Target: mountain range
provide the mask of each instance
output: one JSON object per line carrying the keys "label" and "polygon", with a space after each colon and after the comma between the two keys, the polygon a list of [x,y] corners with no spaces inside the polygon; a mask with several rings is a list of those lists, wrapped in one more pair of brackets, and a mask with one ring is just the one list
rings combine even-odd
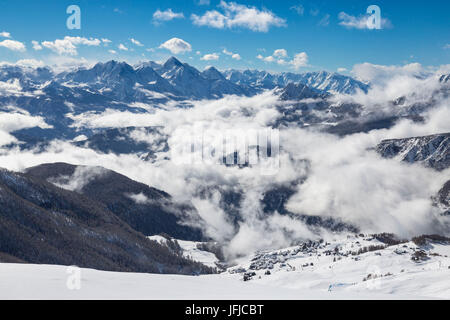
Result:
{"label": "mountain range", "polygon": [[347,76],[336,73],[332,73],[324,71],[299,74],[289,72],[285,72],[277,74],[272,74],[266,71],[250,70],[246,70],[242,71],[238,70],[225,70],[224,74],[226,78],[234,83],[247,87],[262,89],[273,89],[277,87],[282,88],[292,83],[295,84],[303,84],[319,91],[332,93],[353,94],[359,90],[366,93],[370,86],[370,85]]}
{"label": "mountain range", "polygon": [[80,68],[59,73],[47,67],[32,68],[15,65],[1,65],[0,70],[0,81],[6,82],[14,79],[18,80],[23,91],[34,92],[38,89],[48,93],[52,91],[61,93],[72,90],[77,91],[83,88],[95,93],[93,99],[98,95],[107,98],[114,98],[123,102],[136,101],[157,101],[164,98],[177,99],[212,99],[231,94],[249,96],[259,93],[265,89],[283,88],[291,83],[304,85],[323,92],[352,94],[359,90],[366,92],[370,86],[347,76],[323,71],[300,74],[289,73],[273,74],[264,71],[248,70],[243,71],[233,70],[220,71],[213,67],[208,67],[202,72],[186,63],[182,63],[174,57],[170,57],[164,64],[148,61],[132,66],[124,62],[112,61],[96,63],[92,68]]}
{"label": "mountain range", "polygon": [[[32,116],[42,117],[50,128],[33,127],[16,130],[10,133],[22,143],[12,145],[12,147],[33,148],[56,138],[66,140],[71,140],[81,135],[89,137],[99,132],[90,129],[74,127],[73,117],[85,113],[99,113],[110,110],[140,113],[152,112],[165,107],[168,102],[178,108],[188,108],[195,105],[195,100],[216,99],[229,95],[250,97],[260,93],[264,90],[273,90],[280,100],[276,107],[281,115],[275,122],[274,127],[303,127],[316,126],[327,132],[342,135],[391,127],[398,120],[405,117],[417,121],[421,121],[421,113],[427,110],[435,104],[435,100],[409,105],[403,96],[391,102],[392,107],[387,114],[378,110],[367,112],[366,106],[356,103],[343,100],[336,101],[331,98],[337,94],[352,94],[356,92],[367,92],[370,85],[347,76],[323,71],[300,74],[289,73],[271,74],[265,71],[245,70],[226,70],[222,72],[211,66],[201,71],[172,57],[163,63],[148,61],[131,66],[125,62],[110,61],[97,63],[92,68],[79,68],[62,72],[58,72],[48,67],[29,67],[5,64],[0,66],[0,83],[5,83],[0,88],[0,112],[10,112],[10,106],[15,106]],[[442,75],[440,79],[442,86],[441,93],[448,95],[448,75]]]}

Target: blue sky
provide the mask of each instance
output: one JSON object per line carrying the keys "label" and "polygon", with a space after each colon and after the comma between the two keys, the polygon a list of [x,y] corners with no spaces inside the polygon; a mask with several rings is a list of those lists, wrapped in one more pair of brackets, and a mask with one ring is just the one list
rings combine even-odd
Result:
{"label": "blue sky", "polygon": [[[20,0],[0,0],[0,60],[13,62],[22,59],[37,59],[47,63],[84,58],[89,61],[124,60],[133,63],[142,60],[154,60],[161,61],[172,55],[201,69],[208,65],[213,65],[219,68],[251,68],[275,71],[295,71],[299,72],[323,69],[333,71],[343,68],[350,70],[354,64],[366,62],[384,65],[401,65],[417,62],[425,66],[436,66],[450,63],[450,1],[444,0],[415,1],[389,0],[366,1],[362,0],[322,1],[290,0],[244,1],[196,0],[140,1],[56,0],[52,1]],[[365,17],[367,6],[376,4],[381,8],[382,30],[371,30],[357,22]],[[78,5],[81,10],[81,30],[69,30],[66,26],[67,15],[66,8],[70,5]],[[182,43],[173,41],[162,47],[160,45],[173,38],[182,39]],[[161,11],[160,17],[167,17],[166,21],[153,17],[157,10]],[[176,50],[180,45],[191,51],[180,52]],[[68,36],[68,41],[56,43],[56,39],[63,39]],[[37,50],[33,49],[32,41],[37,41]],[[16,41],[22,43],[26,48],[17,47]],[[130,39],[136,39],[142,46],[134,44]],[[117,48],[121,43],[127,50]],[[101,42],[105,38],[112,42]],[[171,14],[173,19],[167,20]]]}

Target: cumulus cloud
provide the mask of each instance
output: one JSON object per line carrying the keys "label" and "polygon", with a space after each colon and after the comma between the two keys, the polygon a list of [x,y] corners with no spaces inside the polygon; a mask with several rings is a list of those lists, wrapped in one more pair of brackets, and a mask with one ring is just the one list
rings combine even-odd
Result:
{"label": "cumulus cloud", "polygon": [[286,21],[267,9],[262,9],[260,10],[255,7],[238,4],[234,2],[230,2],[228,3],[222,0],[218,6],[223,11],[211,10],[206,12],[200,16],[193,14],[191,18],[194,24],[198,26],[206,26],[221,29],[244,28],[259,32],[267,32],[272,26],[279,27],[286,26]]}
{"label": "cumulus cloud", "polygon": [[308,55],[304,52],[293,55],[295,56],[289,61],[284,58],[288,58],[288,54],[286,50],[284,49],[276,49],[272,55],[268,56],[265,57],[260,54],[257,55],[257,59],[270,63],[275,62],[279,64],[280,65],[290,65],[296,70],[297,70],[308,65]]}
{"label": "cumulus cloud", "polygon": [[108,46],[112,41],[106,38],[102,38],[101,40],[104,45],[104,46]]}
{"label": "cumulus cloud", "polygon": [[275,58],[273,56],[269,56],[265,57],[260,54],[258,54],[257,57],[257,59],[267,62],[271,62],[275,61]]}
{"label": "cumulus cloud", "polygon": [[205,54],[201,59],[201,60],[208,61],[217,60],[219,59],[219,55],[216,53],[212,53],[210,54]]}
{"label": "cumulus cloud", "polygon": [[8,39],[6,40],[0,41],[0,47],[3,47],[13,51],[24,52],[26,51],[26,47],[22,42],[14,40],[10,40]]}
{"label": "cumulus cloud", "polygon": [[241,56],[237,53],[233,53],[233,52],[226,50],[228,49],[223,49],[224,50],[222,52],[226,55],[231,56],[232,59],[237,60],[241,60]]}
{"label": "cumulus cloud", "polygon": [[296,70],[297,70],[308,65],[308,54],[307,56],[306,52],[301,52],[296,54],[291,62],[291,63]]}
{"label": "cumulus cloud", "polygon": [[164,11],[158,10],[154,12],[153,17],[153,21],[156,23],[158,23],[166,21],[170,21],[176,19],[180,19],[184,18],[184,14],[180,12],[181,13],[172,12],[174,11],[170,8]]}
{"label": "cumulus cloud", "polygon": [[192,45],[182,39],[178,38],[172,38],[163,43],[158,47],[161,48],[169,50],[170,52],[174,54],[178,54],[192,51]]}
{"label": "cumulus cloud", "polygon": [[286,49],[276,49],[273,54],[273,56],[277,57],[278,58],[284,58],[288,56],[287,51]]}
{"label": "cumulus cloud", "polygon": [[43,48],[38,41],[32,40],[33,49],[37,51],[42,50]]}
{"label": "cumulus cloud", "polygon": [[121,43],[118,45],[118,49],[124,51],[128,51],[129,50],[128,47],[127,47]]}
{"label": "cumulus cloud", "polygon": [[231,59],[237,60],[241,60],[241,56],[237,53],[233,54],[231,57],[233,58]]}
{"label": "cumulus cloud", "polygon": [[130,41],[137,46],[138,46],[142,47],[143,45],[141,42],[133,38],[131,38]]}
{"label": "cumulus cloud", "polygon": [[43,41],[42,46],[47,48],[60,55],[78,55],[77,47],[81,45],[88,46],[98,46],[101,44],[101,40],[95,38],[91,38],[66,36],[62,39],[57,39],[54,41]]}
{"label": "cumulus cloud", "polygon": [[11,34],[9,32],[3,31],[4,32],[0,32],[0,37],[9,38],[11,38]]}
{"label": "cumulus cloud", "polygon": [[[370,16],[368,15],[363,15],[358,17],[350,15],[344,12],[340,12],[338,16],[339,20],[340,20],[339,25],[343,26],[350,29],[354,28],[357,29],[371,29],[369,22]],[[392,23],[386,18],[381,18],[381,29],[383,29],[388,28],[392,26]]]}

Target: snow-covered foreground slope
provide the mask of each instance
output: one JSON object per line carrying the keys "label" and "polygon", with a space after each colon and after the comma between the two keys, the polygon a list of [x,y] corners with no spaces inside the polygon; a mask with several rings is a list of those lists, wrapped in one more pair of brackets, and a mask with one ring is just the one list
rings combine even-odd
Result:
{"label": "snow-covered foreground slope", "polygon": [[[80,269],[81,286],[79,290],[70,290],[67,283],[73,280],[74,273],[69,273],[66,266],[14,264],[0,264],[0,299],[195,299],[224,299],[239,300],[284,299],[291,300],[314,299],[420,299],[438,298],[450,299],[450,244],[429,243],[418,247],[414,242],[408,242],[390,246],[370,236],[362,237],[353,236],[325,242],[310,242],[293,247],[275,251],[257,253],[253,256],[240,259],[237,264],[221,274],[201,276],[184,276],[109,272],[86,269]],[[213,264],[212,257],[203,251],[196,249],[195,243],[181,243],[184,254],[191,253],[193,257]],[[243,281],[244,275],[249,281]],[[418,257],[416,262],[411,257]]]}
{"label": "snow-covered foreground slope", "polygon": [[[350,292],[329,293],[325,290],[291,289],[241,281],[239,277],[231,275],[193,276],[180,276],[108,272],[89,269],[81,269],[81,286],[79,290],[70,290],[67,286],[69,275],[65,266],[20,264],[0,264],[0,299],[119,299],[183,300],[217,300],[221,299],[230,300],[274,300],[283,299],[288,300],[311,299],[369,299],[374,298],[387,299],[391,297],[384,295],[359,294]],[[409,298],[407,295],[401,298]]]}

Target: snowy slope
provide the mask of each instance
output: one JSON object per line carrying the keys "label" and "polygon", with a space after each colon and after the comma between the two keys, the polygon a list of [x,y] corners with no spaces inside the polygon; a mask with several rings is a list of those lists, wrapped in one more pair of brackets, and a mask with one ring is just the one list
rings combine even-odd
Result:
{"label": "snowy slope", "polygon": [[[213,253],[201,250],[196,247],[202,242],[189,241],[177,240],[178,244],[179,244],[183,251],[183,256],[191,259],[213,268],[217,267],[217,263],[219,263],[219,260]],[[148,239],[156,241],[162,244],[166,243],[167,239],[161,236],[157,235],[153,236],[149,236]]]}
{"label": "snowy slope", "polygon": [[450,166],[450,133],[444,133],[428,136],[399,139],[385,140],[378,145],[376,149],[383,157],[399,159],[399,160],[411,163],[416,162],[422,163],[437,170],[444,170]]}
{"label": "snowy slope", "polygon": [[[427,242],[420,247],[412,241],[386,247],[385,243],[371,236],[355,236],[341,237],[325,242],[311,242],[288,248],[269,252],[259,252],[249,257],[239,259],[234,266],[222,274],[199,276],[185,276],[108,272],[86,269],[81,270],[81,290],[69,290],[66,284],[69,276],[66,266],[11,264],[0,264],[0,299],[178,299],[257,299],[437,299],[450,299],[450,244]],[[416,262],[411,259],[415,253],[422,250],[426,253]],[[184,243],[179,243],[187,252],[193,248],[194,243]],[[243,281],[243,275],[255,272],[249,281]],[[370,248],[378,250],[355,254],[361,249]],[[155,240],[164,241],[163,237]]]}
{"label": "snowy slope", "polygon": [[[413,241],[390,246],[383,249],[358,254],[358,250],[371,247],[375,249],[387,245],[372,237],[365,237],[349,236],[351,237],[322,243],[312,242],[308,245],[303,245],[270,252],[261,252],[250,258],[241,260],[238,265],[227,271],[231,273],[238,272],[242,274],[254,274],[248,282],[298,290],[313,290],[335,292],[342,294],[353,293],[388,295],[392,298],[411,295],[424,297],[450,299],[450,244],[431,243],[419,248]],[[413,255],[422,250],[427,254],[416,262],[412,260]]]}
{"label": "snowy slope", "polygon": [[[81,269],[81,286],[79,290],[70,290],[66,285],[69,277],[66,266],[12,264],[0,264],[0,299],[60,299],[136,299],[167,300],[217,300],[221,299],[232,300],[252,300],[283,299],[289,300],[310,299],[369,299],[374,298],[385,299],[391,297],[384,295],[357,294],[350,292],[332,294],[324,290],[318,291],[291,289],[240,281],[236,276],[226,275],[200,276],[199,277],[128,273],[120,273],[100,271],[89,269]],[[401,298],[410,298],[408,295]]]}

